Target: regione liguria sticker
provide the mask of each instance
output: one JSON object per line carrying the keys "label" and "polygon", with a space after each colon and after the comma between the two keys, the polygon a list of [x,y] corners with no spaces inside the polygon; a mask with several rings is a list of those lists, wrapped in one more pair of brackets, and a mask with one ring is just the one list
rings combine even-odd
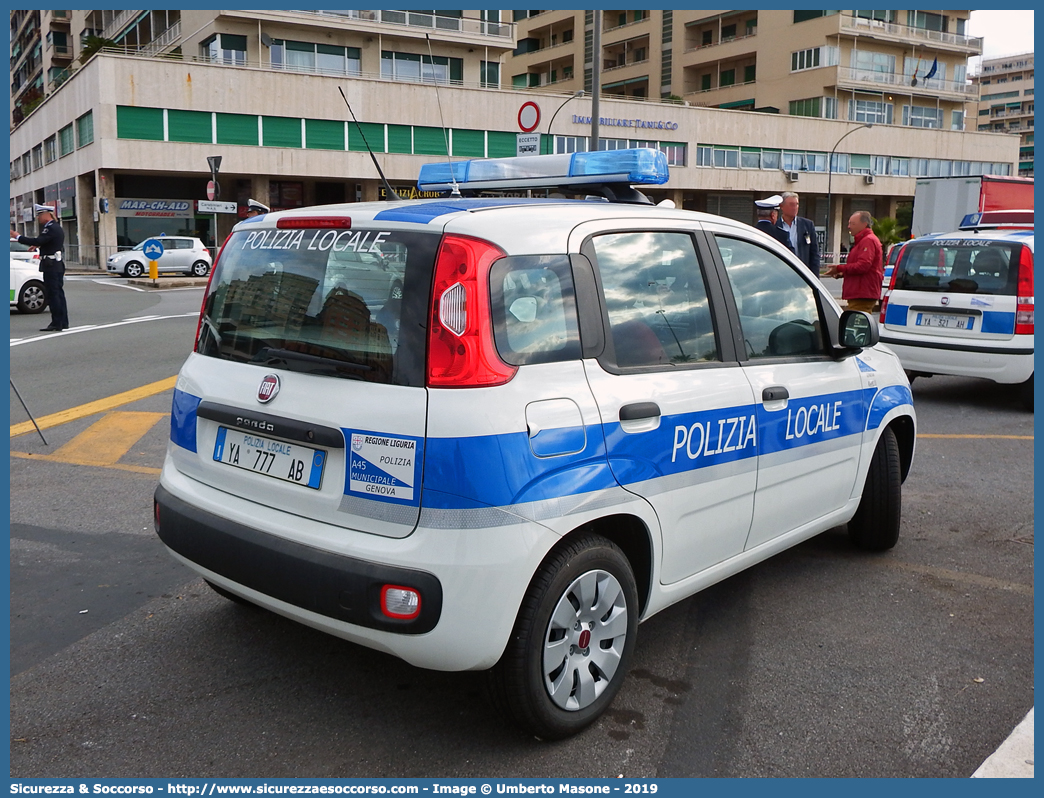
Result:
{"label": "regione liguria sticker", "polygon": [[421,438],[388,435],[369,431],[346,430],[346,436],[350,442],[346,494],[374,500],[415,505],[419,504],[418,476],[420,472],[419,463],[422,455]]}

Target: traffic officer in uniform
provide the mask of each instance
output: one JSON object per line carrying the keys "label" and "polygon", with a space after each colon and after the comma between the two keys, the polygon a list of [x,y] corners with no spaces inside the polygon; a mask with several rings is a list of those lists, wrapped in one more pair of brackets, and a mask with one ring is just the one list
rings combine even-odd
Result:
{"label": "traffic officer in uniform", "polygon": [[793,251],[789,236],[783,229],[777,226],[779,207],[783,200],[782,196],[777,194],[762,200],[756,200],[757,214],[758,219],[755,225],[758,229],[766,233],[784,245],[788,250]]}
{"label": "traffic officer in uniform", "polygon": [[245,217],[248,218],[266,214],[270,212],[270,208],[256,200],[252,199],[249,199],[246,207]]}
{"label": "traffic officer in uniform", "polygon": [[37,247],[40,254],[40,270],[43,274],[44,293],[51,313],[51,324],[40,331],[58,331],[68,329],[69,325],[63,282],[65,270],[63,252],[65,234],[55,217],[54,211],[50,206],[35,204],[34,209],[41,233],[36,238],[18,235],[16,230],[11,230],[11,238],[24,244]]}

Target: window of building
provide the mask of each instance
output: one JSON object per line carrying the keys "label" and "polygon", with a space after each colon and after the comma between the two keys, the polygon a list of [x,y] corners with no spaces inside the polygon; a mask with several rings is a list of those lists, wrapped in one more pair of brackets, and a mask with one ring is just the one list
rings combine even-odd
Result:
{"label": "window of building", "polygon": [[359,48],[347,47],[286,40],[274,40],[270,49],[271,64],[273,68],[295,71],[317,72],[321,74],[340,75],[361,75],[361,52]]}
{"label": "window of building", "polygon": [[43,167],[43,145],[41,144],[35,146],[32,150],[32,167],[34,171]]}
{"label": "window of building", "polygon": [[884,102],[859,100],[849,100],[849,121],[878,124],[893,124],[893,104]]}
{"label": "window of building", "polygon": [[798,71],[815,68],[822,66],[831,66],[839,64],[839,48],[832,46],[822,46],[792,53],[791,71]]}
{"label": "window of building", "polygon": [[687,144],[683,143],[676,143],[660,142],[659,149],[665,154],[667,161],[670,166],[687,166]]}
{"label": "window of building", "polygon": [[715,147],[712,154],[713,161],[712,165],[721,168],[738,168],[739,164],[739,152],[738,148]]}
{"label": "window of building", "polygon": [[701,75],[701,85],[700,87],[702,91],[706,91],[711,89],[712,79],[712,75],[709,73]]}
{"label": "window of building", "polygon": [[[919,83],[930,81],[932,85],[946,80],[947,70],[947,64],[932,58],[912,58],[906,57],[904,61],[904,77],[910,83],[915,77]],[[932,73],[933,67],[935,71],[929,79],[928,75]]]}
{"label": "window of building", "polygon": [[917,106],[910,106],[904,105],[902,124],[906,126],[929,128],[942,128],[942,109],[933,107]]}
{"label": "window of building", "polygon": [[713,30],[703,30],[701,38],[701,46],[710,46],[713,42]]}
{"label": "window of building", "polygon": [[45,163],[51,163],[57,159],[57,140],[56,136],[51,136],[44,141],[44,153]]}
{"label": "window of building", "polygon": [[744,83],[752,83],[756,81],[756,64],[744,66]]}
{"label": "window of building", "polygon": [[793,13],[793,22],[798,23],[814,19],[839,13],[837,10],[795,10]]}
{"label": "window of building", "polygon": [[761,155],[761,168],[767,170],[778,170],[782,168],[782,150],[767,150],[763,149]]}
{"label": "window of building", "polygon": [[241,66],[246,65],[247,36],[222,33],[216,34],[201,42],[200,47],[201,56],[213,63]]}
{"label": "window of building", "polygon": [[482,87],[487,88],[498,88],[500,84],[500,62],[482,61],[480,65],[480,82]]}
{"label": "window of building", "polygon": [[74,142],[74,136],[73,125],[70,124],[60,130],[58,135],[59,139],[59,151],[60,157],[70,154],[75,149]]}
{"label": "window of building", "polygon": [[964,112],[961,110],[953,110],[951,113],[951,121],[950,130],[964,130]]}
{"label": "window of building", "polygon": [[750,169],[759,169],[761,166],[761,150],[758,148],[752,148],[742,147],[740,155],[740,167]]}
{"label": "window of building", "polygon": [[854,12],[856,17],[866,19],[889,23],[893,23],[896,21],[897,13],[895,10],[858,10]]}
{"label": "window of building", "polygon": [[736,33],[737,27],[735,23],[721,27],[721,37],[722,41],[729,41],[736,38]]}
{"label": "window of building", "polygon": [[941,15],[923,11],[907,11],[908,26],[940,32],[945,32],[947,19],[945,15]]}
{"label": "window of building", "polygon": [[851,56],[851,68],[864,74],[857,77],[869,77],[874,80],[885,81],[893,75],[895,70],[895,55],[865,50],[853,50]]}
{"label": "window of building", "polygon": [[[381,52],[381,75],[383,79],[399,81],[417,81],[431,83],[452,83],[459,84],[463,82],[463,59],[386,51]],[[539,75],[535,75],[538,82],[534,85],[539,85]]]}
{"label": "window of building", "polygon": [[724,70],[720,73],[719,82],[721,87],[735,85],[735,69],[730,69],[728,70]]}
{"label": "window of building", "polygon": [[790,115],[815,117],[820,118],[837,118],[837,100],[832,97],[815,97],[790,102],[789,111]]}
{"label": "window of building", "polygon": [[26,152],[21,156],[22,166],[21,173],[25,175],[29,174],[32,170],[32,161],[30,152]]}

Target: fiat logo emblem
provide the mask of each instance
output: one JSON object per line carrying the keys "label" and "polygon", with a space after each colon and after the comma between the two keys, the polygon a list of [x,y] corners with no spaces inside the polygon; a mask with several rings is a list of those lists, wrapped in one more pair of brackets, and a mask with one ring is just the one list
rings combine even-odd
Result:
{"label": "fiat logo emblem", "polygon": [[258,389],[257,398],[260,403],[268,403],[279,393],[280,383],[278,376],[273,374],[269,374],[264,377],[260,384]]}
{"label": "fiat logo emblem", "polygon": [[948,305],[950,301],[950,298],[946,296],[942,296],[940,300],[942,305]]}

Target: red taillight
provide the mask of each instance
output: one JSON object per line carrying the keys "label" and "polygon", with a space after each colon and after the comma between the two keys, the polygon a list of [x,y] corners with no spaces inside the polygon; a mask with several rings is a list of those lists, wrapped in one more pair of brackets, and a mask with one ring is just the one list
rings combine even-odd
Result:
{"label": "red taillight", "polygon": [[350,229],[351,225],[351,217],[292,217],[290,218],[280,218],[275,226],[279,229]]}
{"label": "red taillight", "polygon": [[204,314],[207,299],[210,294],[210,288],[221,254],[231,237],[231,232],[222,244],[212,264],[207,284],[201,306],[194,342],[193,351],[198,353],[198,349]]}
{"label": "red taillight", "polygon": [[1019,264],[1017,291],[1017,305],[1015,331],[1015,335],[1034,335],[1034,289],[1033,266],[1033,252],[1026,246],[1022,246]]}
{"label": "red taillight", "polygon": [[906,253],[905,246],[899,254],[890,276],[889,282],[881,301],[880,316],[880,323],[884,324],[887,306],[891,294],[894,288],[902,261]]}
{"label": "red taillight", "polygon": [[154,520],[155,530],[158,535],[160,528],[160,506],[158,502],[154,499]]}
{"label": "red taillight", "polygon": [[506,253],[487,241],[448,234],[441,243],[436,262],[428,342],[427,383],[429,387],[478,387],[504,384],[514,376],[518,368],[504,363],[497,353],[493,336],[489,296],[488,277],[491,264]]}

